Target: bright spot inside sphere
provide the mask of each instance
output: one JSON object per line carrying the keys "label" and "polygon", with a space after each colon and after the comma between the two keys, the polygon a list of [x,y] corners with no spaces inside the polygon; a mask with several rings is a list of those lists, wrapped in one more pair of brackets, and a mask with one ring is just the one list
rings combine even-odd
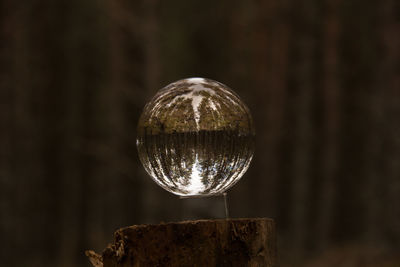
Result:
{"label": "bright spot inside sphere", "polygon": [[203,196],[221,194],[234,185],[242,176],[248,168],[254,152],[254,125],[249,110],[236,94],[225,85],[209,79],[199,78],[190,78],[177,81],[161,89],[145,107],[139,121],[138,128],[137,146],[140,159],[145,169],[157,184],[166,190],[181,196]]}

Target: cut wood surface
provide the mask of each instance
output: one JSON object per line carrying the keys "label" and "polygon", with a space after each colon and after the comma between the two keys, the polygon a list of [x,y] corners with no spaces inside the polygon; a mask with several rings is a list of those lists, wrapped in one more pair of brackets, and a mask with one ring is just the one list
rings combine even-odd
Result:
{"label": "cut wood surface", "polygon": [[188,221],[172,223],[164,223],[153,225],[135,225],[120,229],[115,232],[113,243],[108,245],[100,256],[92,251],[87,251],[86,253],[94,267],[114,267],[171,266],[234,266],[243,267],[250,266],[254,267],[261,266],[269,267],[278,266],[276,242],[276,234],[274,220],[265,218],[253,218],[249,219],[229,219],[207,220]]}

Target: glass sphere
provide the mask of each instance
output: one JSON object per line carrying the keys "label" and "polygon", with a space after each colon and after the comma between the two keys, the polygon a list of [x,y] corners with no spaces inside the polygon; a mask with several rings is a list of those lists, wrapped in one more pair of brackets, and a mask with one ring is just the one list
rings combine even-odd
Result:
{"label": "glass sphere", "polygon": [[254,139],[255,133],[252,118],[248,108],[233,91],[223,84],[209,79],[199,78],[190,78],[177,81],[161,89],[145,107],[139,121],[138,128],[137,146],[140,159],[145,169],[157,184],[166,190],[181,196],[204,196],[222,194],[239,180],[248,168],[254,152]]}

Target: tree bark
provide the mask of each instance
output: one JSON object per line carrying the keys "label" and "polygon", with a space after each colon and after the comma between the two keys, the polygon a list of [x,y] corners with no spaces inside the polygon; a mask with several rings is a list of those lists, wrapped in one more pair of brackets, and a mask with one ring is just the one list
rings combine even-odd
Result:
{"label": "tree bark", "polygon": [[242,267],[249,266],[256,267],[260,266],[267,267],[278,266],[275,225],[273,220],[264,218],[256,219],[230,219],[189,221],[174,223],[163,223],[155,225],[135,225],[117,230],[114,234],[114,242],[108,245],[101,256],[90,250],[85,253],[95,267],[107,267],[174,266],[238,266]]}

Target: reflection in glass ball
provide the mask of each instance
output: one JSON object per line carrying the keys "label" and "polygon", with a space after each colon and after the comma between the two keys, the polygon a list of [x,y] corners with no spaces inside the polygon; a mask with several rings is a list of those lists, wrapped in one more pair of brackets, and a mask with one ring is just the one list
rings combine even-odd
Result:
{"label": "reflection in glass ball", "polygon": [[202,78],[190,78],[177,81],[160,90],[150,102],[146,105],[139,121],[138,128],[137,146],[140,158],[146,170],[156,183],[168,191],[181,196],[203,196],[221,194],[236,183],[248,169],[254,150],[254,126],[249,110],[236,94],[226,86],[218,82]]}

